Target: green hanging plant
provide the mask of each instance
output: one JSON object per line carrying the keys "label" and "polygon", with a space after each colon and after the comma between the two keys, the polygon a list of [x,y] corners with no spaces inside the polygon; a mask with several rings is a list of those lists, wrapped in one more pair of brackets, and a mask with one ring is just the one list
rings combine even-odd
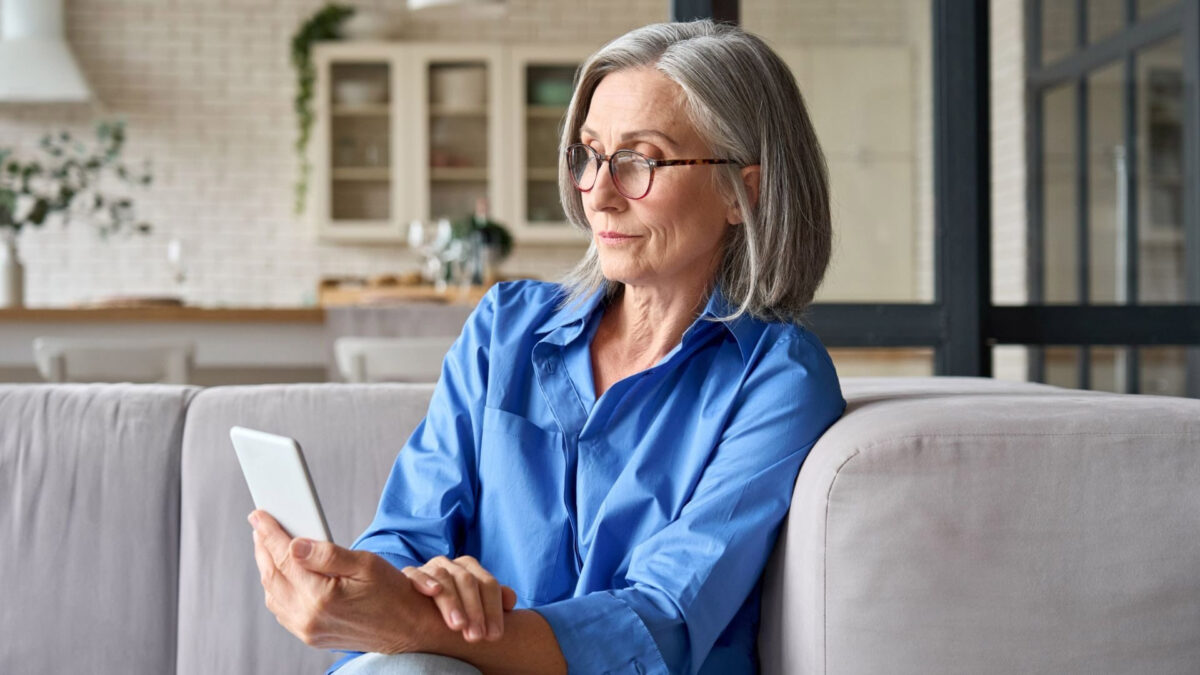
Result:
{"label": "green hanging plant", "polygon": [[354,8],[328,2],[324,7],[302,24],[291,40],[291,61],[297,73],[298,83],[294,103],[298,124],[298,135],[295,147],[299,157],[300,169],[295,191],[295,211],[298,216],[304,212],[311,166],[306,152],[314,119],[312,104],[316,74],[311,58],[311,48],[314,42],[339,39],[342,23],[356,12]]}

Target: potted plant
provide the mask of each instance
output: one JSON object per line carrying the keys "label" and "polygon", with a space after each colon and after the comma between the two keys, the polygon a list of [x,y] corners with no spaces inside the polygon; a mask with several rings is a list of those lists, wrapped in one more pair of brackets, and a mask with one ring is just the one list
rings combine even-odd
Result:
{"label": "potted plant", "polygon": [[73,220],[84,220],[93,223],[102,239],[119,232],[146,234],[152,230],[150,224],[136,221],[132,199],[127,195],[101,190],[101,186],[147,186],[152,180],[148,165],[136,172],[120,159],[125,140],[125,127],[122,121],[98,123],[94,145],[79,141],[66,131],[44,136],[39,143],[40,158],[20,159],[13,148],[0,148],[0,307],[21,307],[24,303],[23,269],[16,247],[16,238],[23,228],[40,227],[52,219],[60,219],[64,225]]}
{"label": "potted plant", "polygon": [[513,242],[512,235],[503,224],[489,218],[487,198],[481,197],[476,200],[475,212],[453,224],[453,237],[463,242],[464,262],[468,268],[471,284],[490,284],[496,280],[498,267],[511,253]]}

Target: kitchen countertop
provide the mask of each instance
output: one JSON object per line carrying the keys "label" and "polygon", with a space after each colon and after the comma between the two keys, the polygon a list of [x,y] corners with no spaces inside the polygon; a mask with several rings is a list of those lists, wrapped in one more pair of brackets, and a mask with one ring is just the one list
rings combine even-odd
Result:
{"label": "kitchen countertop", "polygon": [[0,309],[0,322],[43,323],[110,323],[114,322],[157,323],[306,323],[322,324],[325,319],[324,309],[318,307],[302,308],[218,308],[183,306],[168,307],[81,307]]}

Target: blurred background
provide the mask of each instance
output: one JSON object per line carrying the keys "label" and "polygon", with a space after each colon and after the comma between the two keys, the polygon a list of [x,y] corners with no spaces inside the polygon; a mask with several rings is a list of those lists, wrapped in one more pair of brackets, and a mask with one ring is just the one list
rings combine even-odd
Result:
{"label": "blurred background", "polygon": [[[860,340],[861,310],[949,306],[941,296],[949,257],[987,256],[984,306],[1180,305],[1181,324],[1196,301],[1195,166],[1196,21],[1196,0],[969,2],[978,12],[953,45],[942,2],[928,0],[751,0],[700,3],[660,0],[359,1],[337,6],[306,0],[0,0],[0,149],[25,162],[48,160],[41,139],[48,134],[97,145],[97,121],[123,121],[122,166],[147,172],[150,184],[132,184],[113,171],[91,185],[107,199],[128,197],[137,217],[106,236],[103,219],[76,214],[21,227],[10,247],[21,264],[23,309],[0,309],[0,380],[43,380],[31,347],[34,337],[147,338],[194,342],[190,381],[205,383],[346,379],[331,346],[340,337],[432,337],[453,333],[488,283],[505,278],[556,279],[581,256],[587,241],[561,221],[555,170],[557,134],[575,68],[592,50],[629,29],[689,12],[728,13],[779,51],[797,77],[828,159],[834,199],[835,255],[813,319],[845,376],[956,373],[938,354],[953,337],[945,317],[912,319],[940,337],[918,345],[908,318],[893,326],[885,311]],[[977,373],[1105,390],[1185,395],[1192,391],[1185,345],[1002,344],[982,331],[976,340],[989,363]],[[955,146],[946,151],[986,165],[985,215],[970,224],[935,218],[942,192],[959,190],[949,164],[935,182],[939,132],[953,115],[975,113],[955,98],[938,102],[937,54],[986,46],[978,88],[986,93],[982,149]],[[11,46],[54,23],[56,6],[85,91],[71,93],[72,77]],[[939,233],[953,227],[980,228],[986,241],[969,250],[939,249]],[[979,196],[966,174],[961,189]]]}

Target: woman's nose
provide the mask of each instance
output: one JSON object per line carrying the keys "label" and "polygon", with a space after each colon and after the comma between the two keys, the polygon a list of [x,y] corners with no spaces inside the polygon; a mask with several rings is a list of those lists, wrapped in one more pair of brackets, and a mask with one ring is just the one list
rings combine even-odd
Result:
{"label": "woman's nose", "polygon": [[617,189],[613,179],[610,164],[611,160],[605,160],[598,168],[598,173],[592,190],[587,193],[592,199],[592,206],[593,210],[617,209],[622,207],[626,201]]}

